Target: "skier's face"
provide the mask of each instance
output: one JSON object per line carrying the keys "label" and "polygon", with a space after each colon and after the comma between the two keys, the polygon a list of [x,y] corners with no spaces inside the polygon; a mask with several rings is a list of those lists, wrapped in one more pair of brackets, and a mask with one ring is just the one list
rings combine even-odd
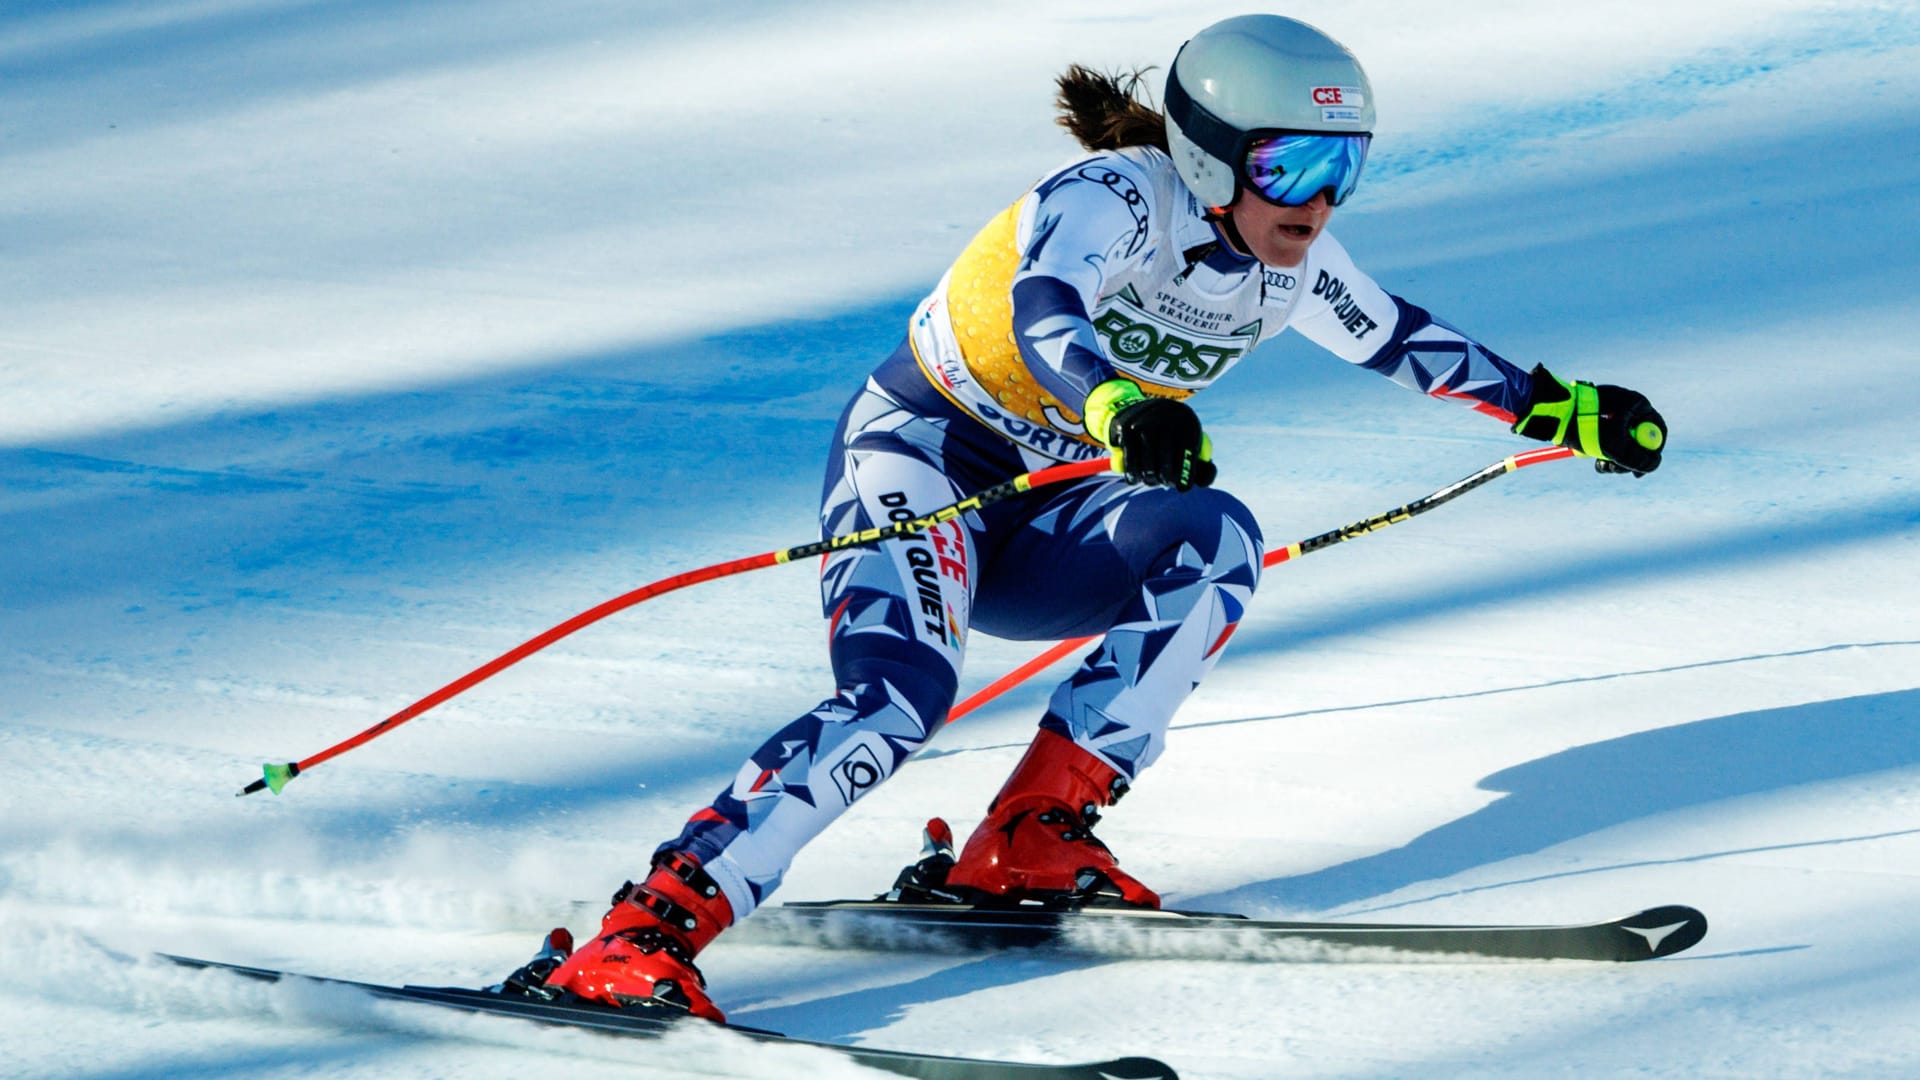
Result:
{"label": "skier's face", "polygon": [[1298,206],[1280,206],[1261,199],[1243,189],[1228,211],[1234,225],[1249,248],[1247,253],[1269,266],[1286,268],[1297,267],[1303,262],[1308,248],[1325,226],[1334,208],[1323,190],[1306,203]]}

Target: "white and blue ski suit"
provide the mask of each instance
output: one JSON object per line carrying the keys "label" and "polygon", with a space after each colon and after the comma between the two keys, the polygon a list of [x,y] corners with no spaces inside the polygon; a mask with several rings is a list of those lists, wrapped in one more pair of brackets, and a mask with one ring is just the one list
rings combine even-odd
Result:
{"label": "white and blue ski suit", "polygon": [[[1321,233],[1298,268],[1272,268],[1232,252],[1162,151],[1142,148],[1095,153],[1057,169],[982,229],[912,316],[907,339],[869,378],[844,411],[826,470],[821,518],[823,537],[919,516],[1031,469],[1105,453],[1079,422],[1088,392],[1107,379],[1126,377],[1150,394],[1184,398],[1212,383],[1260,343],[1290,325],[1342,359],[1511,423],[1530,395],[1530,375],[1364,276],[1331,234]],[[838,693],[778,731],[750,756],[730,785],[661,850],[691,853],[722,887],[737,920],[771,894],[799,849],[900,765],[943,722],[956,696],[966,636],[974,631],[1025,641],[1102,634],[1104,639],[1054,692],[1040,726],[1066,736],[1131,780],[1160,755],[1171,716],[1211,667],[1251,600],[1260,572],[1263,539],[1248,508],[1221,490],[1142,487],[1112,475],[1032,491],[907,538],[833,553],[820,583]]]}

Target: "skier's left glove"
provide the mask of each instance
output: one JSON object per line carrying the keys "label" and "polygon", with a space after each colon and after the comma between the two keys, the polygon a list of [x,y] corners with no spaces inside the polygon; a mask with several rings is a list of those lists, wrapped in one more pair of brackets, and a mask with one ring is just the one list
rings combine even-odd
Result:
{"label": "skier's left glove", "polygon": [[1541,365],[1532,371],[1532,389],[1526,408],[1511,428],[1517,434],[1571,448],[1578,454],[1596,458],[1596,471],[1642,476],[1659,468],[1667,434],[1665,422],[1643,394],[1618,386],[1562,381]]}
{"label": "skier's left glove", "polygon": [[1211,443],[1194,411],[1181,400],[1147,395],[1131,380],[1116,378],[1098,385],[1088,397],[1084,414],[1087,431],[1110,449],[1114,470],[1137,482],[1152,485],[1171,485],[1177,490],[1210,486],[1218,472],[1211,460]]}

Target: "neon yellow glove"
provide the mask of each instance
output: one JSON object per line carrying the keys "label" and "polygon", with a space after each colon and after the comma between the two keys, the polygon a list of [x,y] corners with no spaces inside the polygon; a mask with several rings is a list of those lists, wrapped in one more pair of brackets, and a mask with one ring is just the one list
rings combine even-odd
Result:
{"label": "neon yellow glove", "polygon": [[1131,380],[1116,378],[1098,385],[1088,397],[1083,413],[1088,433],[1108,447],[1112,455],[1114,469],[1136,482],[1152,485],[1170,485],[1180,491],[1211,485],[1218,472],[1211,460],[1211,443],[1194,411],[1181,400],[1148,396]]}
{"label": "neon yellow glove", "polygon": [[1512,431],[1523,436],[1572,448],[1576,453],[1595,458],[1598,472],[1630,472],[1637,477],[1653,471],[1660,465],[1667,434],[1665,422],[1643,394],[1618,386],[1562,381],[1541,365],[1532,371],[1532,389],[1526,411],[1515,421]]}

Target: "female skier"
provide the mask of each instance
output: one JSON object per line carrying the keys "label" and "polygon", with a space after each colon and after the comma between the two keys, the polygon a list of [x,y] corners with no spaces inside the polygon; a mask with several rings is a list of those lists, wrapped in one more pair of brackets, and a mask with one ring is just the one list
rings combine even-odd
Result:
{"label": "female skier", "polygon": [[1134,99],[1132,81],[1073,67],[1059,79],[1061,121],[1090,152],[1045,176],[976,236],[912,316],[906,339],[855,394],[840,421],[823,486],[823,536],[914,518],[1016,475],[1054,463],[1111,454],[1112,473],[1011,499],[898,541],[834,552],[820,581],[837,693],[766,740],[716,799],[655,853],[647,880],[622,887],[596,936],[550,973],[545,986],[613,1005],[656,998],[720,1020],[693,961],[704,945],[766,900],[801,847],[893,771],[941,725],[954,699],[968,633],[1035,640],[1104,633],[1103,642],[1053,694],[1036,737],[939,886],[946,895],[989,901],[1038,897],[1157,907],[1158,896],[1122,869],[1089,827],[1160,754],[1172,714],[1211,668],[1251,600],[1262,564],[1261,532],[1244,504],[1215,488],[1209,441],[1186,398],[1212,383],[1257,345],[1290,325],[1341,359],[1498,419],[1521,435],[1572,447],[1605,470],[1643,474],[1659,466],[1665,424],[1640,393],[1523,370],[1362,274],[1325,226],[1358,182],[1375,117],[1372,88],[1354,56],[1315,28],[1289,18],[1254,14],[1210,25],[1182,47],[1168,73],[1161,114]]}

